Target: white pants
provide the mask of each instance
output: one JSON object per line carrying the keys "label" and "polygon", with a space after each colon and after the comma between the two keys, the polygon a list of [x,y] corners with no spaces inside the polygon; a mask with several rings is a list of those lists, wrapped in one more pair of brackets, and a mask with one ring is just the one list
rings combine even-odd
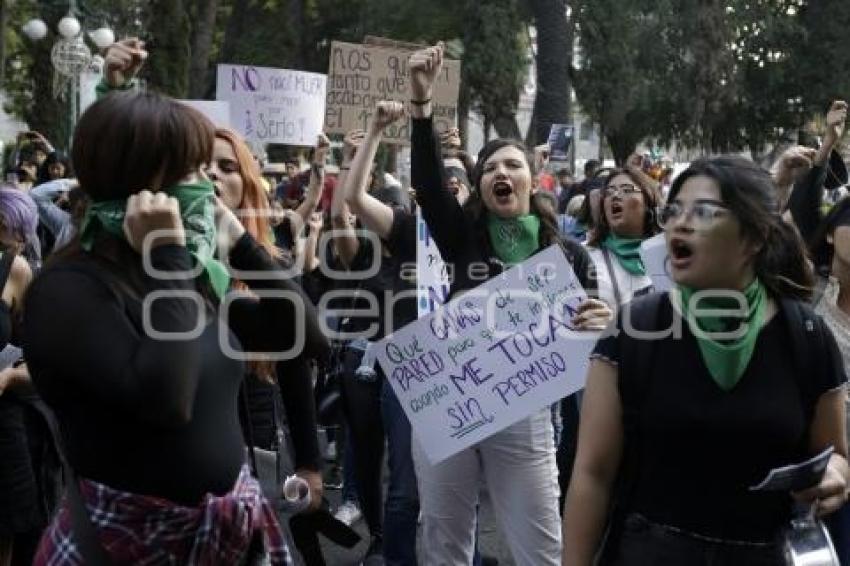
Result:
{"label": "white pants", "polygon": [[414,435],[412,451],[418,480],[422,518],[422,541],[420,558],[426,566],[470,566],[473,557],[477,507],[481,482],[485,480],[502,532],[508,543],[517,566],[560,566],[561,548],[561,523],[558,508],[559,487],[551,415],[549,407],[432,467]]}

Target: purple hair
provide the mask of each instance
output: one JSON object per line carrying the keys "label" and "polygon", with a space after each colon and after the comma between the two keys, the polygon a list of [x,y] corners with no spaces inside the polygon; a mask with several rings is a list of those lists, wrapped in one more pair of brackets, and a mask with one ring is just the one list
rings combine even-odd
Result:
{"label": "purple hair", "polygon": [[36,204],[28,194],[7,183],[2,183],[0,187],[0,241],[5,240],[22,243],[30,243],[36,236],[36,230],[38,222],[38,216]]}

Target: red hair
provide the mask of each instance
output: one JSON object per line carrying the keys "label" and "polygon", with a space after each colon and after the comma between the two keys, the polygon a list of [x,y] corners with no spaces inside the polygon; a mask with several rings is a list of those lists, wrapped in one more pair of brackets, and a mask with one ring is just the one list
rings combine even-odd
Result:
{"label": "red hair", "polygon": [[[243,182],[243,189],[242,198],[238,206],[237,214],[246,231],[274,257],[280,257],[280,251],[275,244],[269,221],[270,206],[260,169],[249,148],[240,135],[228,129],[218,127],[215,132],[215,137],[228,142],[233,150]],[[239,211],[246,211],[240,215]]]}
{"label": "red hair", "polygon": [[[216,128],[215,137],[229,143],[235,155],[243,185],[242,197],[235,212],[248,233],[274,258],[280,257],[281,252],[275,245],[269,221],[270,206],[259,167],[249,148],[240,135],[228,129]],[[247,368],[262,380],[273,383],[275,372],[275,362],[267,360],[251,360],[246,363]],[[241,281],[234,281],[234,287],[241,290],[248,290],[247,286]]]}

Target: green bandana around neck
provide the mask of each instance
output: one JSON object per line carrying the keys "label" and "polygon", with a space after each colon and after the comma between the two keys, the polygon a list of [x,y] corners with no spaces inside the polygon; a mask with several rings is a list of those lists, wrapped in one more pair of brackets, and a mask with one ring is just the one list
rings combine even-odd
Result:
{"label": "green bandana around neck", "polygon": [[487,228],[494,251],[499,259],[511,266],[522,262],[532,255],[539,247],[540,218],[534,214],[530,214],[513,218],[501,218],[492,214],[487,214]]}
{"label": "green bandana around neck", "polygon": [[[196,183],[178,185],[164,190],[168,195],[177,199],[186,237],[186,247],[197,264],[203,266],[203,275],[219,298],[223,297],[230,283],[230,276],[224,265],[214,258],[216,247],[215,205],[213,184],[208,181],[200,181]],[[117,199],[90,203],[87,209],[80,228],[80,242],[84,250],[90,251],[97,236],[102,230],[121,239],[126,239],[123,228],[127,199]]]}
{"label": "green bandana around neck", "polygon": [[633,275],[646,275],[645,267],[639,252],[640,246],[643,241],[641,238],[636,238],[620,237],[610,233],[600,245],[615,255],[621,266],[629,273]]}
{"label": "green bandana around neck", "polygon": [[[766,289],[757,277],[744,291],[748,311],[746,317],[718,316],[701,312],[699,316],[690,311],[691,300],[696,291],[686,286],[678,286],[678,294],[681,311],[697,341],[702,357],[713,379],[721,389],[728,392],[737,385],[749,364],[764,319],[767,302]],[[717,297],[708,297],[699,300],[699,310],[740,309],[740,303],[733,298]],[[706,337],[702,333],[734,332],[742,324],[746,324],[746,331],[739,339],[724,342],[719,342]]]}

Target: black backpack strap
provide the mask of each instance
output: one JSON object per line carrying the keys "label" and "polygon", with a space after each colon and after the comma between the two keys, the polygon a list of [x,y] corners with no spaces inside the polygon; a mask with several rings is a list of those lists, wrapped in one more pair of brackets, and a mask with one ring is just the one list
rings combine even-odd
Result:
{"label": "black backpack strap", "polygon": [[13,262],[16,255],[15,253],[8,251],[0,253],[0,294],[3,291],[10,275]]}
{"label": "black backpack strap", "polygon": [[615,297],[616,303],[618,306],[623,304],[622,297],[614,268],[611,261],[610,254],[607,248],[602,247],[602,252],[609,276],[611,280]]}
{"label": "black backpack strap", "polygon": [[[807,403],[807,409],[814,410],[814,399],[811,393],[808,377],[814,373],[816,375],[823,371],[825,359],[828,355],[824,323],[809,305],[799,300],[784,297],[779,303],[791,336],[793,361],[799,389],[811,403]],[[808,414],[807,419],[811,420],[812,414]]]}

